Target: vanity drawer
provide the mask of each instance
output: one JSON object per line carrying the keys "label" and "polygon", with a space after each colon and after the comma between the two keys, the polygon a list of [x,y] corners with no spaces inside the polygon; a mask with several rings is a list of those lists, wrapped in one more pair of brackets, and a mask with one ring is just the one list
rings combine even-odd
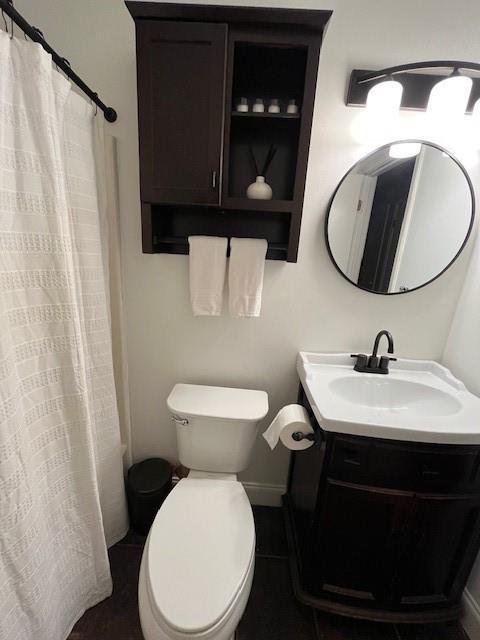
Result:
{"label": "vanity drawer", "polygon": [[446,493],[453,492],[480,492],[479,452],[477,447],[429,446],[395,443],[396,444],[374,443],[372,454],[372,472],[381,484],[386,480],[399,486],[420,492]]}
{"label": "vanity drawer", "polygon": [[334,440],[328,475],[335,479],[353,483],[403,490],[430,493],[453,493],[457,492],[480,493],[480,448],[476,446],[430,445],[389,441],[372,440],[361,438],[337,436]]}
{"label": "vanity drawer", "polygon": [[371,447],[371,443],[368,439],[364,439],[336,436],[333,442],[333,448],[328,471],[329,477],[346,482],[362,484],[367,484],[370,477],[370,465],[369,460]]}

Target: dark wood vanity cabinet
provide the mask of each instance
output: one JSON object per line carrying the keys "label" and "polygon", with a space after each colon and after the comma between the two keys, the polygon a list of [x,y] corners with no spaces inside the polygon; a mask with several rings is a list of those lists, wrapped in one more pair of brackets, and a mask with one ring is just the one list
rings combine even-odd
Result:
{"label": "dark wood vanity cabinet", "polygon": [[[297,256],[320,48],[324,29],[331,15],[331,11],[256,8],[127,1],[127,6],[136,23],[139,137],[143,251],[149,253],[188,253],[188,235],[209,235],[265,238],[268,242],[267,258],[296,262]],[[255,181],[256,173],[251,152],[253,148],[260,171],[271,144],[277,151],[266,176],[274,194],[271,200],[247,199],[246,188]],[[257,97],[264,101],[265,113],[254,112],[252,108]],[[249,109],[247,113],[236,110],[241,98],[247,98]],[[268,112],[268,105],[275,99],[281,108],[278,113]],[[294,99],[298,112],[289,114],[287,106]]]}
{"label": "dark wood vanity cabinet", "polygon": [[[298,598],[309,605],[340,614],[369,619],[397,622],[432,622],[458,618],[461,594],[480,546],[480,446],[437,445],[374,439],[319,431],[322,435],[320,443],[292,455],[288,491],[284,501],[295,592]],[[313,416],[303,391],[301,400]]]}

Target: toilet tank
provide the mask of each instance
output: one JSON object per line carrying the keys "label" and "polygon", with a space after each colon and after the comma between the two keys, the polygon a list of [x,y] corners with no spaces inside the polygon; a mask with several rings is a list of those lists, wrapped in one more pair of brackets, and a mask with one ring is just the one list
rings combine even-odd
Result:
{"label": "toilet tank", "polygon": [[268,411],[268,396],[264,391],[185,384],[176,384],[166,401],[176,426],[178,450],[180,463],[193,470],[227,473],[237,473],[245,469],[248,465],[253,445],[257,436],[258,422],[264,418]]}

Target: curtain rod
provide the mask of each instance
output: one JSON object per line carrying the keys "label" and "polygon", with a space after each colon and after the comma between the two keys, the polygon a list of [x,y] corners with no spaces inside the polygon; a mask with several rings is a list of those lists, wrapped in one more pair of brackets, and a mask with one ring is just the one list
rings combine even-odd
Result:
{"label": "curtain rod", "polygon": [[55,65],[62,70],[67,77],[75,84],[103,111],[105,119],[109,122],[114,123],[117,119],[117,113],[113,108],[106,105],[99,99],[98,94],[93,91],[72,69],[68,61],[62,57],[46,42],[40,29],[29,24],[25,18],[13,7],[13,0],[0,0],[0,10],[6,14],[31,40],[38,43],[50,54]]}

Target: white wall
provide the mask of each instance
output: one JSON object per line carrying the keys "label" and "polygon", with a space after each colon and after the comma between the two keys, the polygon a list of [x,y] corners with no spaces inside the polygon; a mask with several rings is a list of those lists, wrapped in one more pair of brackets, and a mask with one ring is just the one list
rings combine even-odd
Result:
{"label": "white wall", "polygon": [[[473,393],[480,395],[480,370],[479,366],[480,358],[480,235],[475,244],[463,289],[448,338],[443,356],[444,363],[461,379]],[[471,574],[467,590],[464,625],[471,640],[480,639],[480,555]]]}
{"label": "white wall", "polygon": [[[462,0],[452,9],[451,0],[313,0],[261,3],[267,6],[287,6],[335,9],[322,51],[298,264],[267,262],[262,318],[255,320],[193,318],[189,309],[186,256],[143,255],[141,251],[136,104],[134,24],[121,0],[15,0],[16,7],[37,26],[105,100],[119,111],[119,121],[110,129],[118,136],[122,230],[127,312],[134,458],[161,454],[175,459],[175,436],[166,411],[165,399],[175,381],[199,382],[266,389],[270,395],[271,417],[281,405],[296,400],[295,356],[298,350],[369,350],[374,334],[383,327],[393,332],[398,355],[436,358],[440,357],[465,270],[468,251],[450,271],[426,289],[403,296],[376,296],[359,291],[342,279],[328,259],[323,237],[323,222],[327,204],[340,177],[365,151],[352,141],[349,129],[356,110],[344,107],[343,100],[351,67],[372,68],[416,60],[439,59],[480,60],[479,32],[480,4],[477,0]],[[275,484],[285,481],[288,457],[285,449],[270,453],[264,441],[259,439],[251,466],[244,476],[252,481]],[[211,4],[224,4],[226,0],[210,0]]]}

